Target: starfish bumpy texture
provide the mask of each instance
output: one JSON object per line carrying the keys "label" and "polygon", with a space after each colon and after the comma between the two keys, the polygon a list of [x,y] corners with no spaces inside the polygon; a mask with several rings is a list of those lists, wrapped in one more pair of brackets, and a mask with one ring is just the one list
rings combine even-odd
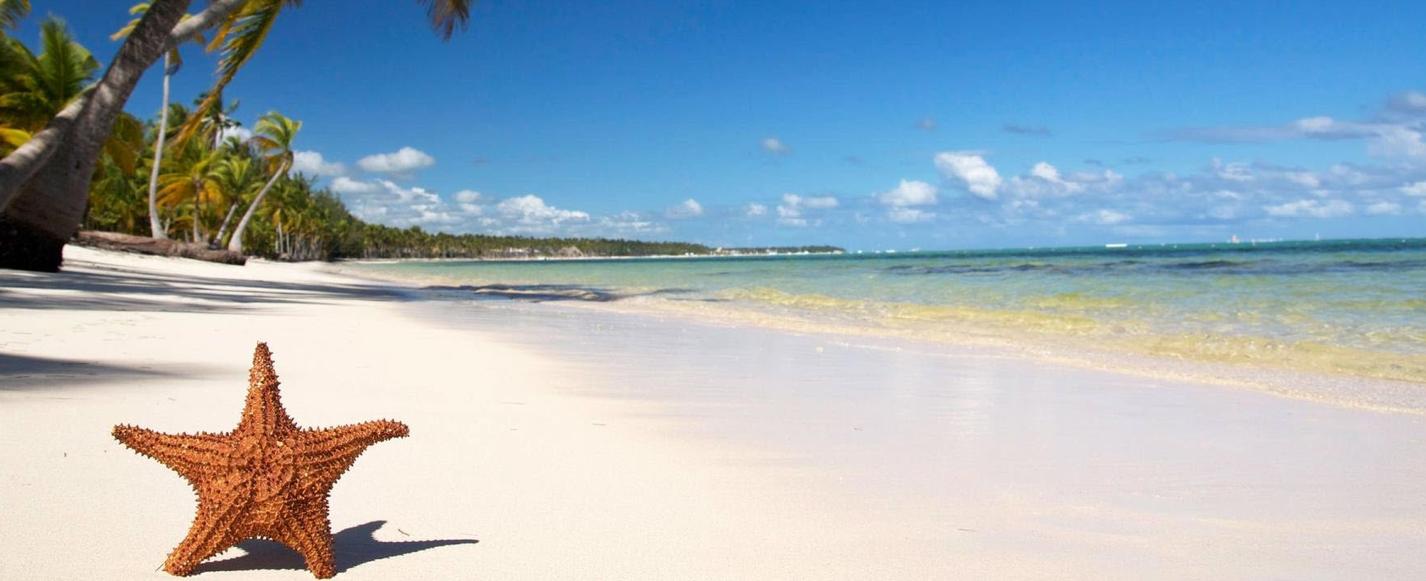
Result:
{"label": "starfish bumpy texture", "polygon": [[300,429],[287,414],[280,401],[279,384],[266,343],[257,344],[246,401],[238,427],[231,432],[170,435],[128,425],[115,426],[113,434],[122,444],[171,468],[186,479],[198,495],[198,511],[187,537],[169,554],[163,568],[173,575],[189,575],[200,562],[248,538],[264,538],[283,543],[301,554],[309,570],[320,579],[335,575],[327,497],[334,484],[368,446],[385,440],[408,435],[408,427],[397,421],[381,420],[325,429]]}

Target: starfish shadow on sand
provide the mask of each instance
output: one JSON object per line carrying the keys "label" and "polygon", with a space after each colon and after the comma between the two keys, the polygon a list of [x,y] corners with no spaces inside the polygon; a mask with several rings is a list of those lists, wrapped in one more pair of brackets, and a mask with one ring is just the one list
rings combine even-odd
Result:
{"label": "starfish shadow on sand", "polygon": [[[457,539],[410,541],[382,541],[375,538],[373,533],[387,523],[379,520],[351,527],[336,533],[333,537],[333,548],[336,572],[340,573],[369,562],[408,554],[449,545],[478,544],[478,539]],[[222,571],[282,570],[302,570],[306,568],[303,559],[298,553],[279,543],[271,541],[252,539],[236,544],[245,553],[235,557],[203,563],[194,570],[194,574]]]}

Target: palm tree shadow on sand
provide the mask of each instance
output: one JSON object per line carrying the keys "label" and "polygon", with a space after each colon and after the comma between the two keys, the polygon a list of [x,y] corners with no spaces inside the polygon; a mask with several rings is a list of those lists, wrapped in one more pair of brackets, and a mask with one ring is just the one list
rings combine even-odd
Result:
{"label": "palm tree shadow on sand", "polygon": [[[333,548],[336,572],[340,573],[369,562],[408,554],[449,545],[476,544],[478,539],[456,539],[413,541],[382,541],[374,538],[374,532],[382,527],[387,521],[378,520],[351,527],[336,533],[333,537]],[[194,570],[194,574],[221,571],[245,571],[260,570],[305,569],[305,562],[298,553],[277,542],[262,540],[246,540],[236,546],[246,553],[229,559],[206,562]]]}

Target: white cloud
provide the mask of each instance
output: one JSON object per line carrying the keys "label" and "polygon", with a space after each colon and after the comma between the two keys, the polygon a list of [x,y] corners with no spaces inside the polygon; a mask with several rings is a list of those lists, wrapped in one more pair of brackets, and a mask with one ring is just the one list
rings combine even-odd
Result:
{"label": "white cloud", "polygon": [[418,225],[435,229],[445,229],[461,226],[468,216],[480,214],[480,207],[468,208],[452,207],[434,192],[421,187],[403,187],[393,181],[382,179],[368,181],[339,176],[332,181],[331,189],[339,194],[355,216],[363,219],[396,227]]}
{"label": "white cloud", "polygon": [[225,141],[231,137],[235,137],[245,142],[252,138],[253,134],[251,130],[239,125],[236,125],[222,128],[219,133],[220,135],[219,139]]}
{"label": "white cloud", "polygon": [[745,208],[745,215],[748,217],[759,217],[767,214],[767,206],[760,203],[750,203]]}
{"label": "white cloud", "polygon": [[877,198],[880,203],[887,206],[898,207],[932,205],[937,203],[937,188],[929,183],[919,181],[902,179],[896,188],[878,194]]}
{"label": "white cloud", "polygon": [[1351,203],[1341,200],[1330,200],[1325,202],[1315,199],[1302,199],[1281,204],[1264,207],[1264,211],[1270,216],[1279,217],[1302,217],[1325,218],[1339,217],[1349,215],[1355,210]]}
{"label": "white cloud", "polygon": [[457,202],[469,204],[477,203],[483,197],[481,193],[477,191],[467,189],[456,192],[453,197]]}
{"label": "white cloud", "polygon": [[327,162],[321,153],[314,151],[294,151],[292,170],[310,176],[321,176],[325,177],[340,176],[346,173],[345,165],[337,162]]}
{"label": "white cloud", "polygon": [[783,198],[784,203],[799,205],[806,208],[813,209],[829,209],[839,207],[839,200],[833,196],[799,196],[792,194],[785,194]]}
{"label": "white cloud", "polygon": [[770,136],[761,140],[760,144],[763,150],[774,155],[780,155],[788,153],[790,151],[789,147],[776,137]]}
{"label": "white cloud", "polygon": [[1302,118],[1278,126],[1244,126],[1188,128],[1170,132],[1169,137],[1180,140],[1213,143],[1266,142],[1299,139],[1330,140],[1362,139],[1366,141],[1368,153],[1376,156],[1420,160],[1426,157],[1426,143],[1419,120],[1412,118],[1426,111],[1421,108],[1421,102],[1426,96],[1419,93],[1405,93],[1388,101],[1387,105],[1368,121],[1344,121],[1328,116],[1317,116]]}
{"label": "white cloud", "polygon": [[998,195],[997,191],[1002,184],[1002,179],[996,169],[987,163],[981,155],[975,153],[947,151],[936,154],[934,161],[936,167],[946,179],[951,180],[965,187],[971,194],[986,200],[995,200]]}
{"label": "white cloud", "polygon": [[833,196],[802,196],[795,194],[790,193],[782,195],[782,201],[777,207],[778,223],[783,225],[801,227],[813,224],[820,223],[820,220],[809,221],[804,215],[804,210],[829,210],[839,206],[839,200]]}
{"label": "white cloud", "polygon": [[683,219],[701,216],[705,212],[702,206],[696,199],[690,198],[679,204],[667,209],[665,213],[666,217],[673,219]]}
{"label": "white cloud", "polygon": [[625,211],[614,215],[601,217],[597,222],[597,234],[609,236],[622,236],[646,234],[657,234],[669,232],[669,228],[665,225],[653,221],[638,212]]}
{"label": "white cloud", "polygon": [[504,199],[494,207],[500,216],[514,223],[518,228],[529,229],[545,229],[558,226],[566,222],[583,222],[591,220],[587,212],[561,209],[547,204],[542,198],[532,194]]}
{"label": "white cloud", "polygon": [[361,158],[358,162],[358,166],[362,169],[369,172],[384,173],[399,175],[406,175],[415,170],[425,168],[435,164],[435,158],[417,149],[408,146],[391,153],[375,154]]}
{"label": "white cloud", "polygon": [[1410,196],[1426,197],[1426,181],[1417,181],[1400,187],[1399,190],[1403,193]]}
{"label": "white cloud", "polygon": [[1082,193],[1089,187],[1095,187],[1102,190],[1116,186],[1123,177],[1111,170],[1107,169],[1097,173],[1080,172],[1065,176],[1053,165],[1042,161],[1034,165],[1027,176],[1015,176],[1010,179],[1008,184],[1004,189],[1014,195],[1029,197],[1054,196],[1064,196]]}
{"label": "white cloud", "polygon": [[1388,101],[1386,107],[1388,111],[1407,115],[1426,113],[1426,95],[1418,91],[1407,91],[1407,92],[1392,96]]}
{"label": "white cloud", "polygon": [[898,223],[910,223],[927,222],[935,218],[934,213],[911,207],[899,206],[893,206],[887,210],[887,217],[890,221]]}
{"label": "white cloud", "polygon": [[440,202],[440,198],[433,192],[421,187],[404,188],[394,182],[389,180],[381,179],[376,182],[402,202],[412,202],[424,204],[434,204]]}
{"label": "white cloud", "polygon": [[344,176],[339,176],[334,179],[330,187],[334,191],[340,194],[360,194],[376,192],[380,190],[381,186],[375,183],[357,180]]}
{"label": "white cloud", "polygon": [[1401,205],[1395,202],[1381,201],[1372,204],[1366,207],[1365,213],[1369,215],[1397,215],[1401,213],[1402,209]]}
{"label": "white cloud", "polygon": [[1103,225],[1114,225],[1123,223],[1131,220],[1131,216],[1125,213],[1110,209],[1101,209],[1096,212],[1092,213],[1090,217],[1093,222]]}

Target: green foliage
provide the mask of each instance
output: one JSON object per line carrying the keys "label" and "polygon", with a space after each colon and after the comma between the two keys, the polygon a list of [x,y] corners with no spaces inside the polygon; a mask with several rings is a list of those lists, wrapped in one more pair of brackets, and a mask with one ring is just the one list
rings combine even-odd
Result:
{"label": "green foliage", "polygon": [[42,128],[73,99],[86,90],[100,67],[99,63],[87,49],[73,39],[63,21],[51,16],[41,26],[41,52],[37,55],[17,39],[0,36],[0,125],[8,129],[33,133]]}

